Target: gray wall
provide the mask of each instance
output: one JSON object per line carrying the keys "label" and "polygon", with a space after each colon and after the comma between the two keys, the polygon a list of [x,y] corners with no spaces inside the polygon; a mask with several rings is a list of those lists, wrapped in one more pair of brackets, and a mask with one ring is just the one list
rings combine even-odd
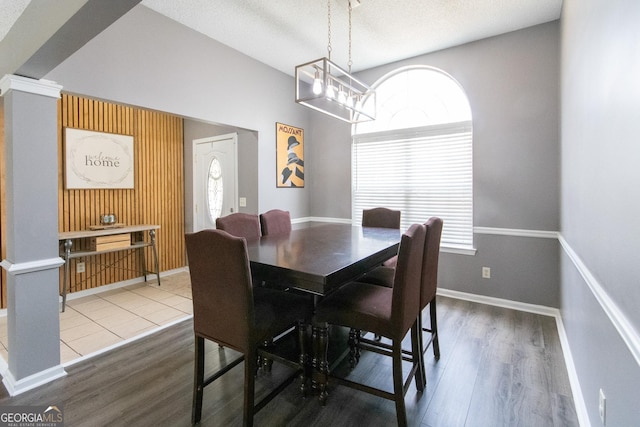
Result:
{"label": "gray wall", "polygon": [[[439,68],[453,76],[466,91],[473,112],[474,140],[474,226],[541,231],[557,231],[559,227],[559,25],[557,21],[364,71],[359,76],[370,85],[397,68],[409,65],[427,65]],[[558,243],[553,239],[475,234],[475,245],[478,251],[476,256],[445,253],[441,258],[439,287],[553,307],[559,307]],[[307,156],[312,185],[311,214],[316,216],[351,218],[351,160],[350,127],[313,115],[311,134],[314,144]],[[481,279],[481,266],[491,266],[492,279]]]}
{"label": "gray wall", "polygon": [[[566,248],[562,253],[562,313],[577,371],[592,425],[601,426],[598,414],[598,390],[602,387],[607,397],[607,426],[640,426],[640,266],[637,251],[640,234],[638,219],[640,212],[640,80],[640,2],[634,0],[592,1],[564,0],[562,16],[562,127],[561,230]],[[621,332],[612,326],[617,322],[627,334],[628,346],[621,337]]]}
{"label": "gray wall", "polygon": [[[309,112],[294,102],[294,87],[292,78],[181,25],[143,6],[137,6],[47,75],[46,78],[63,85],[65,91],[116,102],[158,110],[209,123],[223,123],[228,126],[254,130],[258,135],[258,171],[259,191],[258,211],[264,211],[273,208],[289,209],[293,218],[309,216],[309,189],[276,189],[275,164],[275,122],[281,122],[308,129]],[[191,176],[184,176],[187,182],[191,180]]]}
{"label": "gray wall", "polygon": [[193,166],[193,140],[232,133],[237,133],[238,141],[238,197],[244,197],[247,201],[246,207],[239,207],[239,212],[259,214],[258,203],[259,198],[258,189],[258,136],[257,132],[226,126],[215,125],[189,119],[185,119],[184,124],[184,138],[185,144],[184,148],[185,170],[185,232],[193,232],[193,193],[192,188]]}

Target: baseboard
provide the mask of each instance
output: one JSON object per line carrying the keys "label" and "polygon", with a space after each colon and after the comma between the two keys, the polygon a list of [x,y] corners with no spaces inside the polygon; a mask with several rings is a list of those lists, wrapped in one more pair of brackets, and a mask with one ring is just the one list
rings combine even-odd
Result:
{"label": "baseboard", "polygon": [[462,292],[448,289],[438,288],[437,294],[448,297],[489,305],[542,315],[554,317],[555,319],[564,359],[569,379],[578,420],[581,427],[589,427],[591,426],[588,414],[571,351],[567,334],[563,324],[562,317],[559,309],[497,298]]}
{"label": "baseboard", "polygon": [[554,317],[559,317],[560,314],[558,309],[545,306],[532,304],[486,296],[476,294],[472,294],[443,288],[438,288],[437,293],[440,295],[458,299],[511,309],[526,312]]}
{"label": "baseboard", "polygon": [[320,222],[335,223],[352,224],[352,220],[349,218],[342,218],[320,217],[303,217],[294,219],[290,221],[294,224],[309,222]]}
{"label": "baseboard", "polygon": [[62,365],[58,365],[51,368],[38,372],[37,373],[19,380],[16,380],[8,369],[8,368],[2,372],[3,379],[2,381],[6,389],[10,396],[15,396],[67,375],[67,374]]}
{"label": "baseboard", "polygon": [[[144,277],[141,276],[136,278],[101,286],[67,294],[67,302],[87,296],[105,292],[106,291],[117,289],[135,284],[144,283]],[[182,272],[188,272],[188,267],[185,266],[177,269],[165,271],[160,273],[160,278],[170,276]],[[148,273],[147,276],[147,283],[153,284],[156,279],[156,274]]]}

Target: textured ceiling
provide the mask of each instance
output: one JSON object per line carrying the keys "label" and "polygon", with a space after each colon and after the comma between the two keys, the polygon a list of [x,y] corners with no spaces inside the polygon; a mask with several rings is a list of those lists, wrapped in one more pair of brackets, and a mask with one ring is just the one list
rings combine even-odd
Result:
{"label": "textured ceiling", "polygon": [[[363,0],[352,11],[352,59],[354,72],[376,66],[558,19],[561,12],[562,0]],[[143,0],[141,4],[272,67],[291,75],[296,65],[327,56],[328,35],[327,2],[323,0]],[[332,60],[343,67],[348,68],[348,0],[331,0]],[[31,0],[0,0],[0,41],[4,37]]]}
{"label": "textured ceiling", "polygon": [[0,0],[0,40],[2,40],[13,24],[23,12],[31,0]]}
{"label": "textured ceiling", "polygon": [[[353,72],[484,38],[559,19],[563,0],[363,0],[352,12],[352,50]],[[142,4],[241,52],[288,74],[292,74],[295,66],[327,55],[328,33],[327,0],[143,0]],[[331,0],[332,61],[346,68],[348,64],[348,0]]]}

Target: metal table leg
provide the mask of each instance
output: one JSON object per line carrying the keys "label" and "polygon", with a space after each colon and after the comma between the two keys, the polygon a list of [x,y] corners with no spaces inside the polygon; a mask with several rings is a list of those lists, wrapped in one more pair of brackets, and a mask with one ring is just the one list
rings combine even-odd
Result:
{"label": "metal table leg", "polygon": [[66,300],[67,292],[70,285],[70,276],[69,272],[70,264],[70,254],[73,243],[71,239],[67,239],[64,243],[64,272],[63,276],[62,297],[62,312],[65,312]]}
{"label": "metal table leg", "polygon": [[155,270],[157,277],[158,286],[160,286],[161,285],[160,280],[160,274],[158,258],[156,244],[156,240],[155,236],[156,234],[155,230],[151,229],[153,230],[149,230],[151,245],[154,258]]}

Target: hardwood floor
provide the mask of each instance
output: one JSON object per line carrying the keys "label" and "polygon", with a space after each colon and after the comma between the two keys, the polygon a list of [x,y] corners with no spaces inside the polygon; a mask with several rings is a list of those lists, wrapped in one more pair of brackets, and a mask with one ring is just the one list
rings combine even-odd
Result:
{"label": "hardwood floor", "polygon": [[[436,363],[431,351],[427,352],[427,389],[420,395],[412,384],[406,397],[409,425],[425,427],[476,426],[579,426],[554,318],[438,296],[438,315],[442,358]],[[191,320],[187,320],[165,330],[99,356],[70,366],[66,377],[10,399],[2,388],[0,406],[33,405],[58,405],[63,408],[66,426],[190,426],[193,372],[193,341]],[[255,416],[255,426],[392,426],[396,424],[395,409],[393,402],[343,387],[330,385],[327,405],[322,408],[315,395],[302,399],[294,382]],[[243,397],[243,369],[240,365],[205,389],[201,426],[241,425]],[[366,378],[371,385],[391,384],[391,366],[389,358],[365,352],[352,375],[357,381]],[[233,352],[208,342],[206,359],[208,372],[233,357]],[[262,395],[289,371],[275,363],[272,373],[258,373],[257,394]],[[344,363],[339,369],[348,369]]]}

